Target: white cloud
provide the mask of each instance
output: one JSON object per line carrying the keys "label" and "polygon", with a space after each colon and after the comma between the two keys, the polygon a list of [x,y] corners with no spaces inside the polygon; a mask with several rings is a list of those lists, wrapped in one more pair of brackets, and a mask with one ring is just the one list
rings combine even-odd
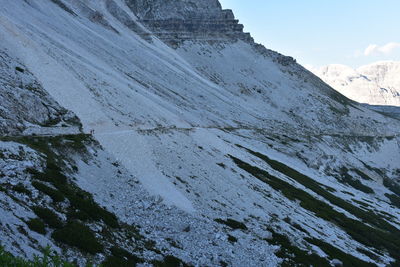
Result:
{"label": "white cloud", "polygon": [[380,48],[380,51],[385,54],[389,54],[396,49],[400,48],[400,43],[397,43],[391,42]]}
{"label": "white cloud", "polygon": [[369,45],[366,49],[365,48],[364,55],[367,56],[374,54],[377,50],[378,50],[379,46],[374,44]]}
{"label": "white cloud", "polygon": [[387,44],[382,46],[377,46],[379,45],[373,44],[369,45],[364,51],[364,55],[366,56],[377,55],[388,55],[390,54],[397,49],[400,49],[400,43],[391,42]]}

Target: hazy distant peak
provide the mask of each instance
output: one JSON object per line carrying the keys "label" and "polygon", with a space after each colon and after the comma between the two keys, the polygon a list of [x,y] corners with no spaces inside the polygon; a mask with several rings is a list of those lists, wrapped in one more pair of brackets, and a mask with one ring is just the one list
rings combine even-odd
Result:
{"label": "hazy distant peak", "polygon": [[381,61],[373,63],[354,69],[345,65],[333,64],[322,67],[312,71],[318,76],[335,89],[346,96],[356,101],[376,105],[389,105],[400,106],[400,62],[394,61]]}

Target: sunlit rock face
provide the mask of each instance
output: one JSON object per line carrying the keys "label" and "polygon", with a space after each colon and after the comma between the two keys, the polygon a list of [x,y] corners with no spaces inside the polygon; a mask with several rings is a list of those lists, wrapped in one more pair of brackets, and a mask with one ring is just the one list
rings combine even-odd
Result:
{"label": "sunlit rock face", "polygon": [[236,20],[231,10],[223,10],[218,0],[196,1],[191,0],[179,1],[175,0],[171,1],[128,0],[126,1],[127,5],[129,6],[139,19],[143,23],[161,39],[169,43],[178,43],[185,40],[227,41],[233,41],[242,40],[248,42],[252,42],[253,40],[249,33],[243,33],[243,25]]}

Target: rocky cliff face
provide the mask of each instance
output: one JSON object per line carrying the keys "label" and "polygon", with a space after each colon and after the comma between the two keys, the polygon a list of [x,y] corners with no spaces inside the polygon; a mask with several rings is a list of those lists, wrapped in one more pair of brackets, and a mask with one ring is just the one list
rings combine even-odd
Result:
{"label": "rocky cliff face", "polygon": [[220,4],[217,0],[198,1],[191,0],[181,1],[159,1],[137,0],[126,0],[127,4],[139,19],[139,21],[145,25],[155,34],[161,39],[169,43],[175,43],[187,40],[224,41],[228,41],[242,40],[248,42],[253,41],[249,33],[243,33],[243,25],[236,20],[231,10],[223,10]]}
{"label": "rocky cliff face", "polygon": [[9,55],[9,51],[0,49],[0,134],[20,134],[29,127],[52,126],[73,126],[80,127],[79,119],[72,113],[63,108],[51,98],[31,72],[17,59]]}

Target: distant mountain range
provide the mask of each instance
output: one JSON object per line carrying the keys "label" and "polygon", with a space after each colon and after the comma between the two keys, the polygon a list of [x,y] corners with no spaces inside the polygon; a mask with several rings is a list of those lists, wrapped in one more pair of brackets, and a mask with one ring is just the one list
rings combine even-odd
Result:
{"label": "distant mountain range", "polygon": [[358,102],[373,105],[377,105],[400,106],[400,62],[390,61],[385,61],[383,62],[378,62],[355,69],[344,65],[333,64],[312,70],[319,77],[338,91],[349,98]]}

